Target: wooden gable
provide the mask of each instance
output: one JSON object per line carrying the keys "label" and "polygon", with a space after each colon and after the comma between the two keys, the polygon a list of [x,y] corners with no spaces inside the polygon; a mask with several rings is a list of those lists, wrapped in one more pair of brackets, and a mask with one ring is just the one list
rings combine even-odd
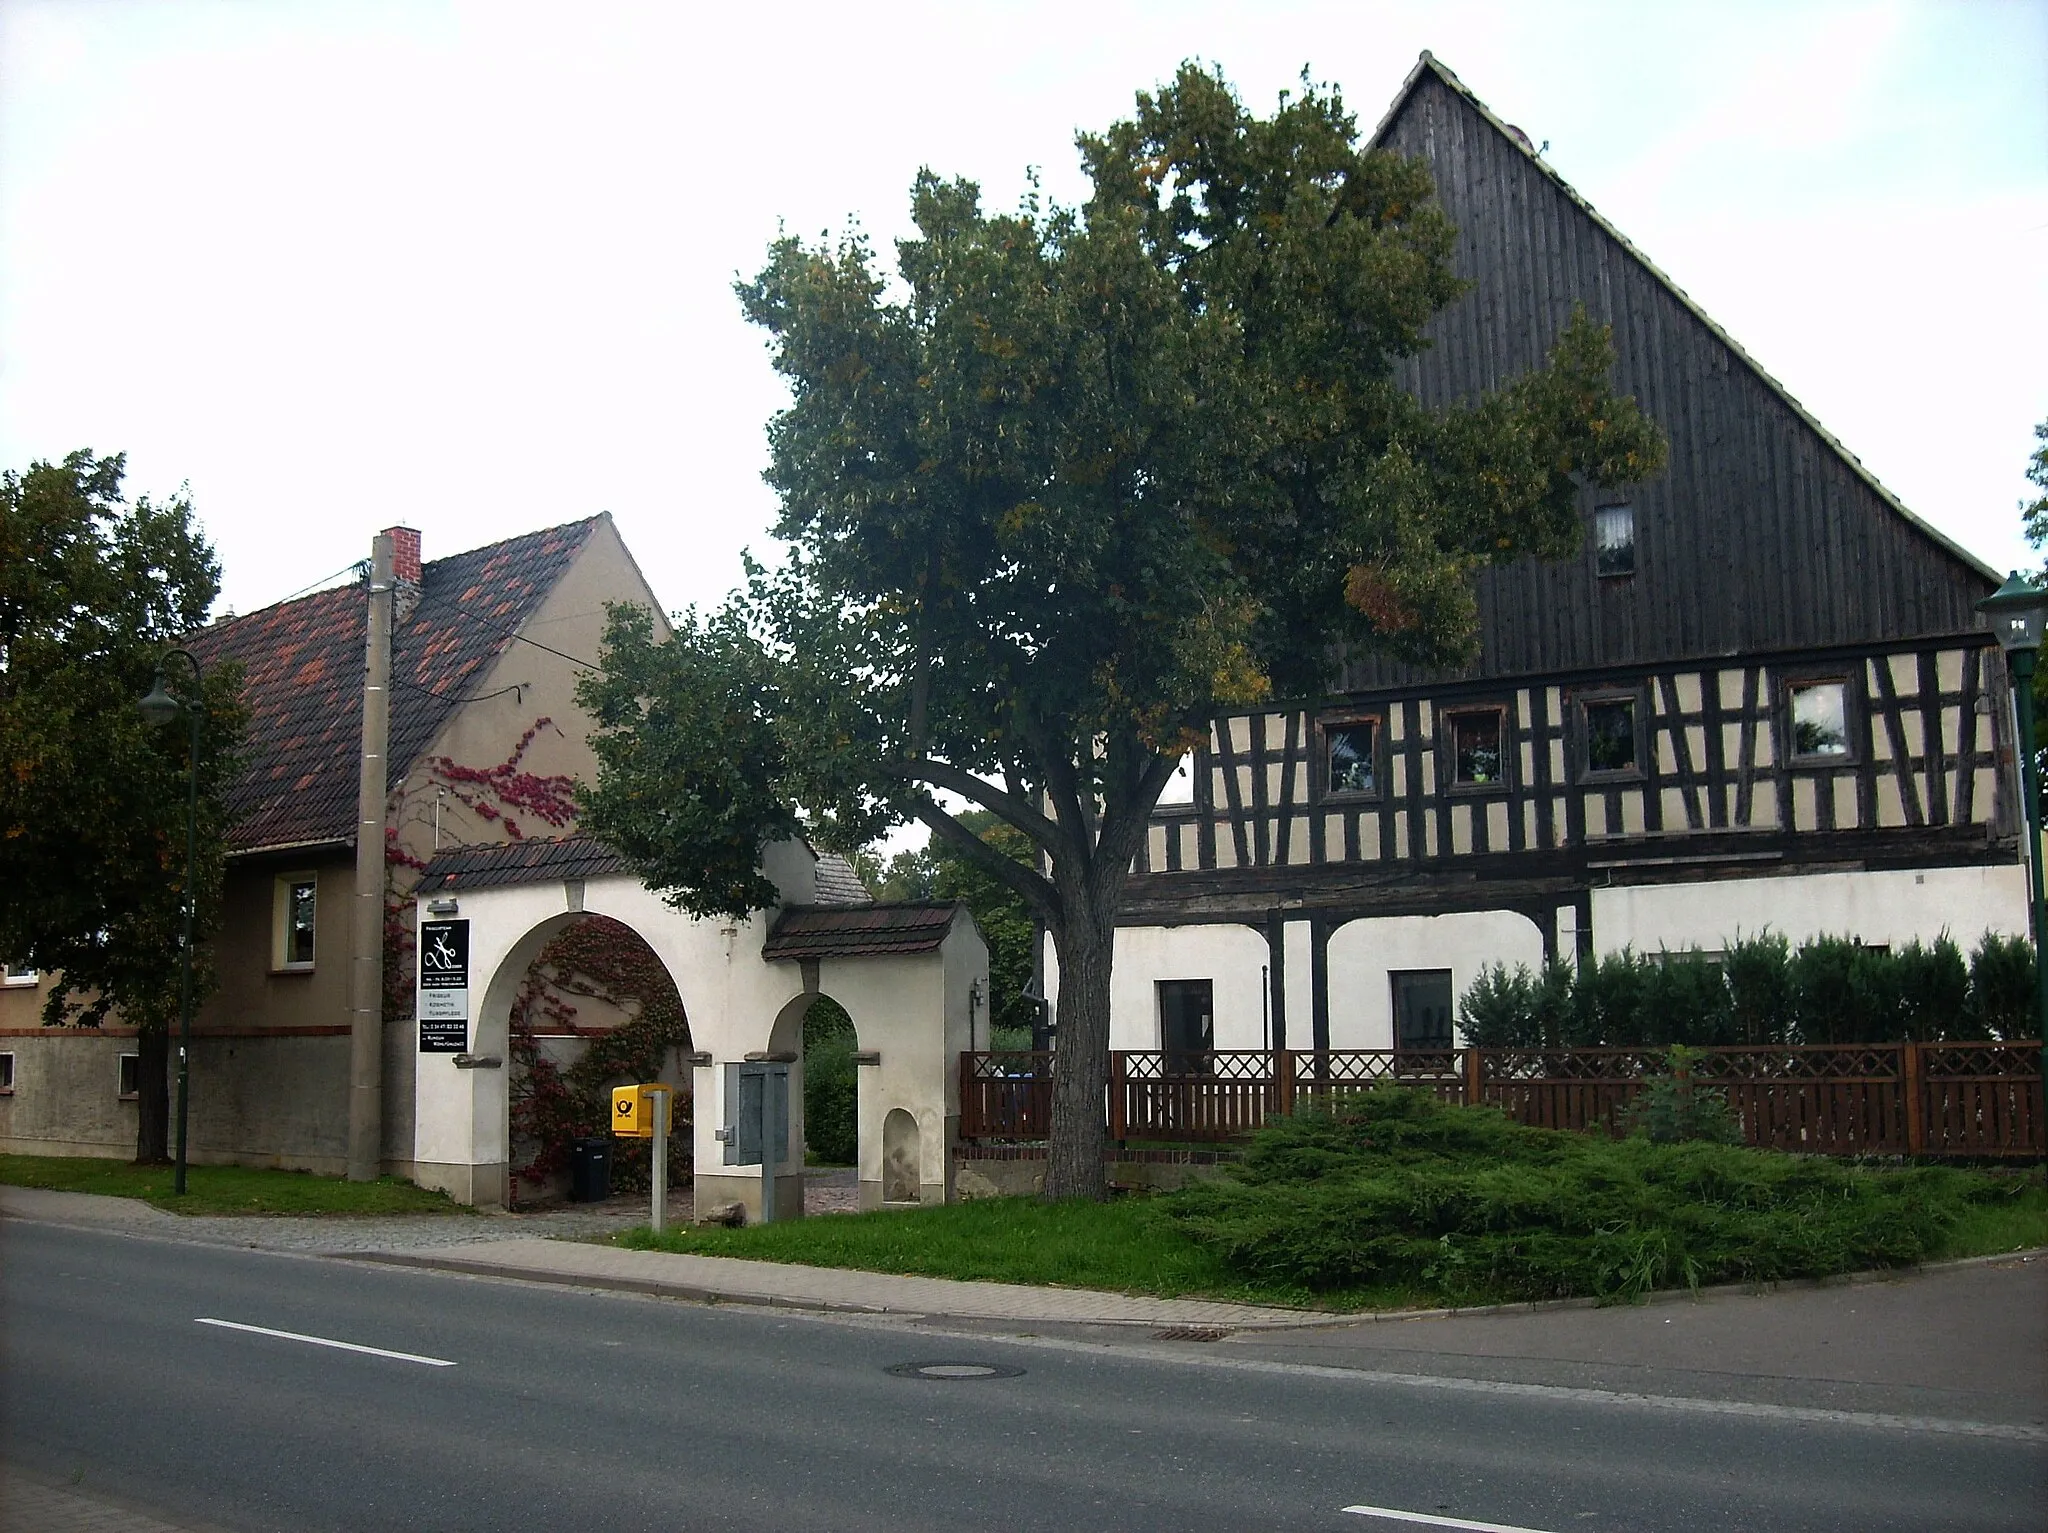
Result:
{"label": "wooden gable", "polygon": [[[1654,664],[1692,657],[1860,645],[1965,632],[1982,626],[1973,604],[1997,585],[1996,573],[1910,514],[1851,454],[1442,66],[1425,53],[1375,137],[1376,144],[1430,161],[1442,204],[1459,230],[1456,267],[1474,286],[1432,323],[1433,349],[1403,365],[1404,382],[1432,406],[1468,399],[1539,366],[1577,302],[1614,331],[1617,385],[1663,427],[1671,446],[1665,474],[1625,495],[1586,494],[1587,543],[1576,561],[1494,567],[1480,574],[1481,654],[1468,676],[1511,676]],[[1600,577],[1590,534],[1595,505],[1624,499],[1634,507],[1636,574]],[[1347,691],[1423,683],[1429,674],[1379,656],[1360,655],[1345,670]]]}

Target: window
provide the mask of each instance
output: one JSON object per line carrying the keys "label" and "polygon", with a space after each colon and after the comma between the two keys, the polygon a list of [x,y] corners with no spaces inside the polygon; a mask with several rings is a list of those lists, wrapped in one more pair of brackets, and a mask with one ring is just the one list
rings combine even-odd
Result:
{"label": "window", "polygon": [[1326,746],[1326,793],[1333,795],[1377,795],[1378,723],[1377,719],[1355,719],[1325,724],[1323,730]]}
{"label": "window", "polygon": [[1498,787],[1504,784],[1503,711],[1495,708],[1447,715],[1453,786],[1464,787]]}
{"label": "window", "polygon": [[277,970],[310,970],[314,965],[317,904],[317,878],[312,872],[279,876],[275,889],[273,968]]}
{"label": "window", "polygon": [[0,1054],[0,1094],[11,1094],[14,1088],[15,1068],[15,1055],[10,1052]]}
{"label": "window", "polygon": [[0,965],[0,984],[9,987],[37,985],[39,979],[39,973],[36,969],[10,964]]}
{"label": "window", "polygon": [[1157,989],[1164,1072],[1169,1075],[1206,1074],[1210,1069],[1209,1055],[1213,1049],[1213,980],[1158,980]]}
{"label": "window", "polygon": [[1849,752],[1846,682],[1826,681],[1795,685],[1790,690],[1790,711],[1792,727],[1792,754],[1794,758],[1829,758],[1846,756]]}
{"label": "window", "polygon": [[1583,704],[1586,738],[1586,769],[1591,774],[1632,772],[1638,768],[1634,700],[1629,698],[1588,700]]}
{"label": "window", "polygon": [[1600,577],[1631,576],[1637,570],[1633,506],[1624,504],[1599,507],[1595,513],[1596,569]]}
{"label": "window", "polygon": [[1452,1020],[1453,978],[1451,970],[1392,971],[1391,976],[1396,1050],[1449,1050],[1453,1045]]}
{"label": "window", "polygon": [[118,1096],[123,1099],[131,1099],[139,1096],[139,1055],[128,1053],[118,1056]]}
{"label": "window", "polygon": [[1194,801],[1194,780],[1195,752],[1189,751],[1181,756],[1157,801],[1157,807],[1164,808],[1191,807]]}

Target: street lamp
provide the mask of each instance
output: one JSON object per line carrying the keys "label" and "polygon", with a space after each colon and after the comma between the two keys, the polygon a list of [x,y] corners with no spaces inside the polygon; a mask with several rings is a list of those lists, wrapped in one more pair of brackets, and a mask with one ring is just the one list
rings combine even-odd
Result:
{"label": "street lamp", "polygon": [[[203,714],[201,665],[195,656],[181,648],[172,648],[160,658],[151,691],[136,704],[147,722],[160,727],[169,724],[182,712],[190,719],[185,880],[183,888],[180,1024],[177,1069],[175,1194],[186,1193],[189,1062],[193,1000],[193,938],[195,907],[197,772],[201,721]],[[192,671],[192,695],[183,701],[166,691],[164,666],[172,657],[182,657]]]}
{"label": "street lamp", "polygon": [[2044,909],[2040,794],[2035,734],[2034,679],[2037,653],[2043,641],[2044,615],[2048,615],[2048,592],[2014,571],[1997,592],[1976,604],[1990,619],[2005,653],[2016,702],[2024,804],[2029,839],[2027,860],[2030,871],[2030,925],[2035,947],[2037,1030],[2043,1037],[2043,1112],[2048,1115],[2048,956],[2044,956]]}

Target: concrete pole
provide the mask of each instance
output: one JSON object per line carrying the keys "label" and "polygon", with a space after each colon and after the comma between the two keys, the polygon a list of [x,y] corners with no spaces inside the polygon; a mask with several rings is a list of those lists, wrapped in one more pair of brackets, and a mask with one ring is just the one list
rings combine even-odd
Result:
{"label": "concrete pole", "polygon": [[383,1013],[383,936],[386,877],[385,854],[394,541],[382,533],[373,540],[368,600],[355,876],[351,926],[349,988],[351,1034],[349,1111],[348,1180],[374,1181],[381,1172]]}

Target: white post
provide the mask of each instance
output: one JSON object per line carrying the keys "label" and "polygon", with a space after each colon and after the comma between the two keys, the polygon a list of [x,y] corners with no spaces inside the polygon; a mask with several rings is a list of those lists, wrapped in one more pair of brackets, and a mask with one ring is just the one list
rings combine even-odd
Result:
{"label": "white post", "polygon": [[654,1234],[658,1236],[664,1232],[667,1195],[667,1171],[666,1158],[670,1125],[670,1091],[665,1087],[657,1087],[652,1094],[653,1122],[652,1155],[652,1196],[651,1225]]}

